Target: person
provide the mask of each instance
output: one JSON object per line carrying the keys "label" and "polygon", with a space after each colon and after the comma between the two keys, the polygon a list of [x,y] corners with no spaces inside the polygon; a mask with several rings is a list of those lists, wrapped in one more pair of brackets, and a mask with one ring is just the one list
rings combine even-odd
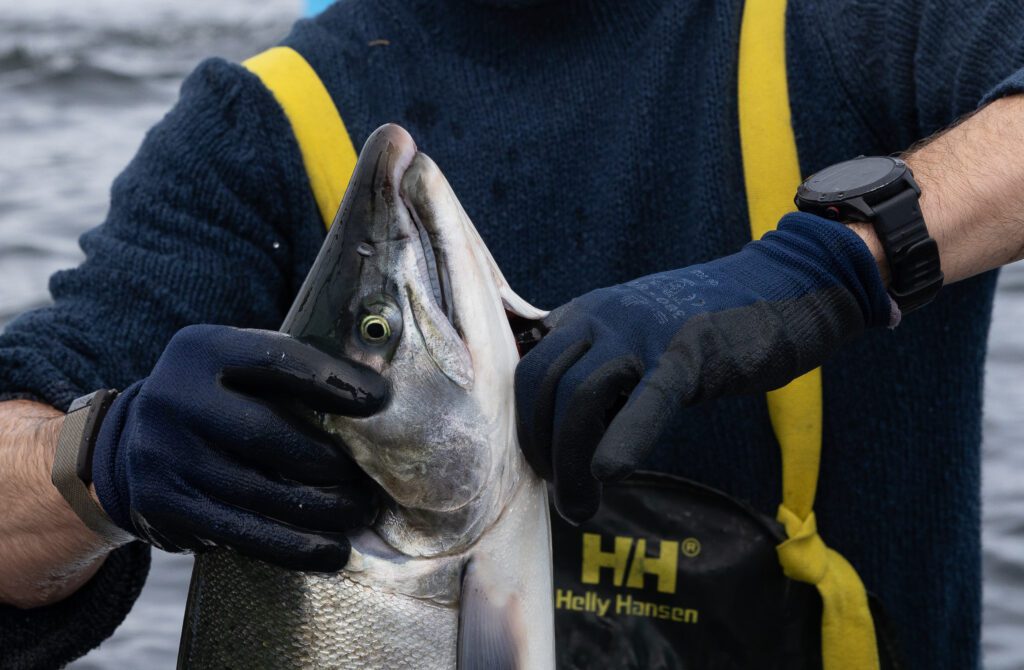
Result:
{"label": "person", "polygon": [[[299,21],[284,42],[304,55],[323,79],[357,145],[384,121],[401,123],[445,172],[514,288],[532,303],[560,308],[516,375],[524,446],[534,467],[556,481],[556,501],[565,515],[584,519],[599,503],[600,483],[641,467],[685,476],[728,492],[770,515],[780,497],[777,447],[761,392],[823,362],[825,409],[818,524],[884,604],[909,668],[977,668],[980,624],[979,457],[983,360],[997,267],[1023,254],[1024,7],[1011,3],[790,0],[786,30],[790,101],[803,174],[858,156],[903,152],[920,188],[920,212],[938,246],[946,286],[931,304],[899,317],[884,291],[890,267],[876,231],[802,213],[784,223],[774,242],[743,247],[750,238],[736,112],[736,53],[742,1],[442,0],[415,2],[345,0],[315,19]],[[371,488],[323,437],[262,400],[273,381],[286,383],[316,408],[371,413],[384,396],[373,371],[336,361],[274,333],[320,246],[324,231],[288,121],[260,80],[236,64],[207,60],[184,82],[179,103],[152,131],[114,187],[107,221],[82,237],[85,263],[51,278],[54,305],[19,316],[0,338],[0,651],[4,667],[58,667],[108,637],[130,608],[146,575],[149,545],[192,552],[219,544],[300,569],[338,570],[348,557],[343,532],[373,516]],[[77,396],[108,387],[120,389],[97,436],[92,493],[112,522],[137,541],[119,544],[88,529],[49,482],[63,412]],[[682,268],[716,282],[695,319],[656,277]],[[617,428],[589,420],[613,406],[620,390],[631,397],[617,417],[643,437],[635,449]],[[344,393],[309,381],[328,372],[367,393]],[[780,313],[734,308],[794,298]],[[669,315],[645,307],[638,295],[658,296]],[[729,328],[700,326],[739,316]]]}

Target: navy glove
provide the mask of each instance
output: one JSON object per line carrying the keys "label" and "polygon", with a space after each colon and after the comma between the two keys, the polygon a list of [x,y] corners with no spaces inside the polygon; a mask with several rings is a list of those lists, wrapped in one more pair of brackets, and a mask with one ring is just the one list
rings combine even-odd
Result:
{"label": "navy glove", "polygon": [[601,483],[625,478],[643,463],[671,416],[685,406],[721,396],[771,390],[820,365],[839,346],[868,327],[889,325],[893,310],[875,262],[863,241],[845,226],[807,213],[792,213],[783,218],[778,229],[728,257],[678,270],[651,275],[624,284],[595,290],[553,311],[544,322],[550,331],[518,364],[515,381],[519,438],[528,461],[541,476],[554,482],[556,508],[569,520],[579,522],[595,514],[600,502]]}
{"label": "navy glove", "polygon": [[216,546],[230,547],[249,556],[294,569],[336,572],[346,564],[350,548],[343,532],[371,522],[375,508],[372,482],[347,457],[331,437],[312,425],[308,409],[364,417],[380,408],[385,396],[384,379],[363,365],[337,359],[281,333],[216,326],[190,326],[175,334],[148,378],[131,386],[115,400],[101,426],[94,452],[93,477],[99,502],[117,526],[166,551],[199,551]]}

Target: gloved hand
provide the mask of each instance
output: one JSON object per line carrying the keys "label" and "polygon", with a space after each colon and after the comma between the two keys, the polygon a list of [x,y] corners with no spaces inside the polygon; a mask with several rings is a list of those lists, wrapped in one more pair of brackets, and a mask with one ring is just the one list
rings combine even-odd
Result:
{"label": "gloved hand", "polygon": [[519,439],[525,455],[539,475],[554,482],[556,508],[569,520],[579,522],[595,514],[600,502],[601,483],[625,478],[642,464],[671,417],[682,407],[728,394],[762,392],[779,387],[819,365],[844,342],[868,327],[887,325],[895,313],[873,259],[864,242],[844,225],[805,213],[791,213],[781,220],[778,230],[724,258],[678,270],[651,275],[621,285],[595,290],[553,311],[544,323],[551,330],[518,364],[515,380]]}
{"label": "gloved hand", "polygon": [[216,546],[227,546],[251,557],[300,570],[337,571],[347,563],[350,548],[343,532],[370,522],[375,512],[372,482],[348,458],[331,437],[312,425],[302,408],[358,416],[369,416],[381,406],[386,392],[383,378],[362,365],[334,358],[313,347],[276,332],[203,325],[184,328],[172,338],[149,377],[129,387],[114,401],[101,427],[94,450],[93,476],[99,503],[117,525],[151,544],[172,552],[199,551]]}

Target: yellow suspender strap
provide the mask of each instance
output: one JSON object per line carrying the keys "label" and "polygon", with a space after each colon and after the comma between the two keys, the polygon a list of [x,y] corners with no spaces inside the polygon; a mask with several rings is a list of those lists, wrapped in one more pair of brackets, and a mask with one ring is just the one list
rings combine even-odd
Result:
{"label": "yellow suspender strap", "polygon": [[296,51],[287,47],[274,47],[243,62],[244,66],[259,77],[284,110],[300,148],[305,168],[325,227],[329,228],[334,219],[356,164],[357,154],[339,112],[319,77],[307,61]]}
{"label": "yellow suspender strap", "polygon": [[[838,553],[826,547],[817,530],[813,506],[818,478],[822,435],[822,386],[820,369],[815,369],[780,389],[766,394],[771,422],[781,449],[784,496],[777,515],[789,538],[777,547],[779,561],[788,578],[816,585],[823,602],[822,649],[824,670],[878,670],[879,664],[873,621],[868,606],[865,589],[854,568]],[[739,120],[744,171],[752,237],[756,240],[774,228],[781,216],[793,209],[792,197],[801,180],[795,139],[791,124],[785,54],[786,0],[745,0],[740,39],[738,75]]]}

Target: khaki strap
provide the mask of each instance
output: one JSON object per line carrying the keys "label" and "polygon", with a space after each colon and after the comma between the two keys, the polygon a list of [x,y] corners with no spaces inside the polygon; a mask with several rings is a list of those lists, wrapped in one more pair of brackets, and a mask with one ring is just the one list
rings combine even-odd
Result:
{"label": "khaki strap", "polygon": [[[816,586],[823,602],[822,649],[824,670],[878,670],[879,664],[874,626],[864,587],[854,568],[840,554],[828,548],[818,533],[813,509],[819,472],[823,421],[821,372],[819,368],[766,395],[771,422],[782,452],[783,496],[777,519],[784,525],[788,538],[776,550],[786,576]],[[792,197],[801,179],[795,139],[791,123],[785,55],[786,0],[746,0],[740,38],[738,77],[739,119],[745,181],[752,237],[756,240],[775,227],[782,216],[793,209]]]}
{"label": "khaki strap", "polygon": [[332,224],[356,164],[357,154],[340,114],[318,75],[304,57],[290,47],[274,47],[242,62],[244,66],[258,76],[280,104],[291,125],[302,154],[304,164],[320,214],[327,229]]}

